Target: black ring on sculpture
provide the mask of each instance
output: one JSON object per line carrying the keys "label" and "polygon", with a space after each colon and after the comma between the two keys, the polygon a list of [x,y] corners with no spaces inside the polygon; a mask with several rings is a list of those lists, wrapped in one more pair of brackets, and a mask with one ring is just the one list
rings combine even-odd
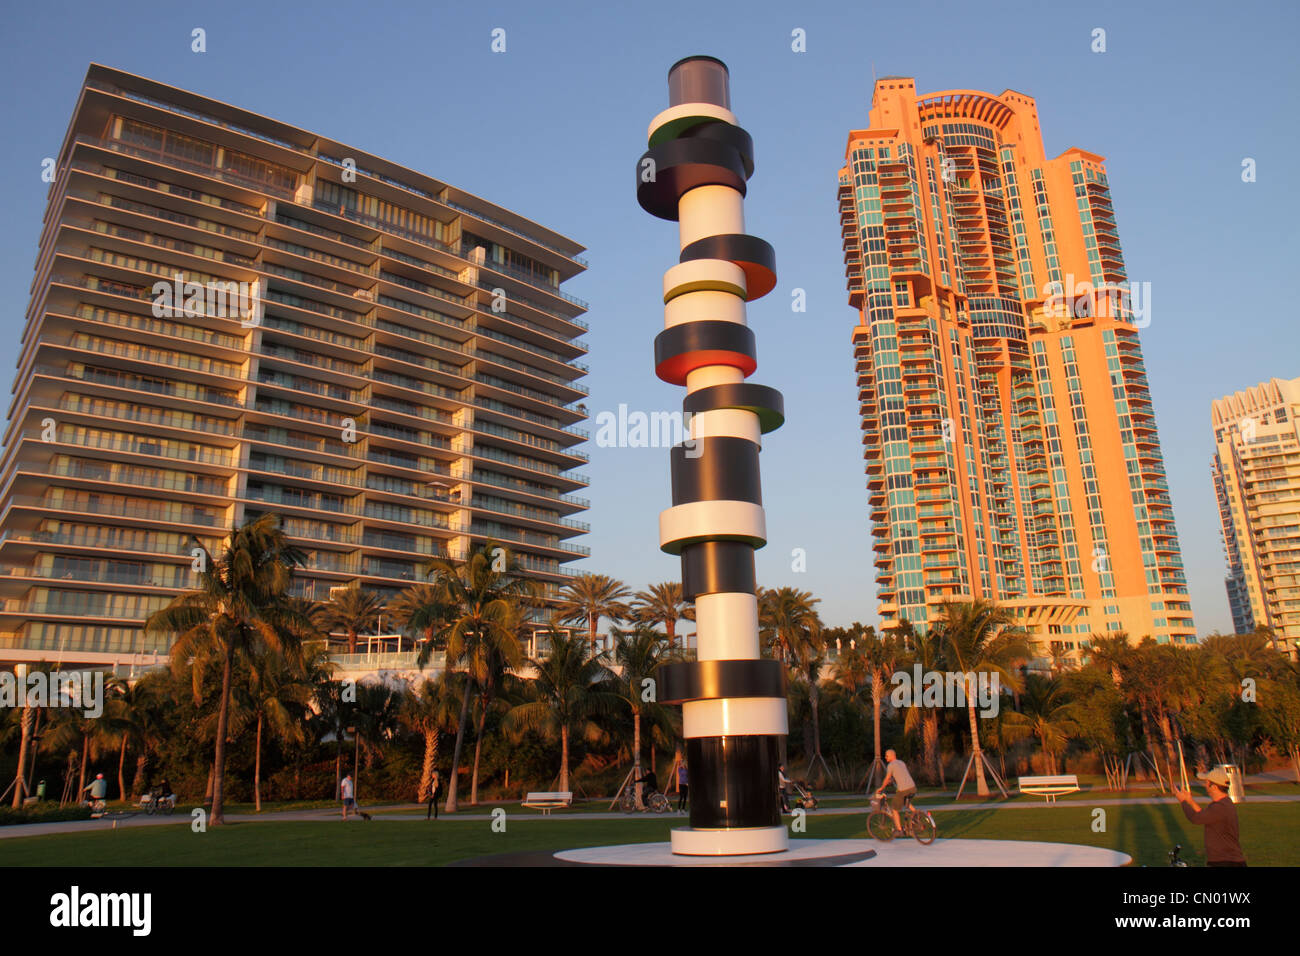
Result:
{"label": "black ring on sculpture", "polygon": [[772,246],[760,238],[744,234],[722,234],[702,238],[690,243],[681,250],[679,263],[700,259],[720,259],[732,262],[745,272],[747,284],[747,300],[751,301],[759,298],[771,291],[776,285],[775,254]]}
{"label": "black ring on sculpture", "polygon": [[678,138],[683,139],[695,138],[720,141],[732,147],[742,159],[746,179],[752,177],[754,171],[753,148],[752,136],[743,128],[718,120],[704,122],[690,127],[680,134]]}
{"label": "black ring on sculpture", "polygon": [[[745,163],[740,153],[730,145],[718,139],[688,137],[671,140],[647,150],[638,161],[636,171],[638,202],[645,211],[661,219],[678,221],[678,202],[684,193],[699,186],[718,185],[734,189],[743,196],[746,191]],[[646,161],[652,163],[653,179],[645,179]]]}
{"label": "black ring on sculpture", "polygon": [[708,365],[723,364],[740,368],[745,375],[751,374],[756,367],[756,341],[753,331],[743,324],[723,321],[708,320],[689,322],[667,328],[655,337],[654,348],[656,373],[659,378],[672,384],[684,385],[689,372]]}
{"label": "black ring on sculpture", "polygon": [[774,388],[754,383],[742,382],[720,384],[703,388],[688,394],[683,401],[683,413],[695,414],[722,409],[740,409],[755,413],[759,417],[760,432],[765,434],[781,427],[785,420],[783,395]]}
{"label": "black ring on sculpture", "polygon": [[702,541],[684,546],[681,553],[682,588],[684,601],[695,601],[700,595],[718,593],[755,593],[757,588],[753,545],[748,543],[731,541]]}
{"label": "black ring on sculpture", "polygon": [[786,687],[785,675],[781,662],[770,659],[741,659],[670,663],[661,665],[658,670],[658,700],[663,703],[680,703],[686,701],[733,698],[784,698]]}
{"label": "black ring on sculpture", "polygon": [[672,498],[673,506],[703,501],[744,501],[762,505],[759,471],[759,447],[747,438],[728,436],[713,436],[693,440],[692,447],[674,446],[670,451]]}

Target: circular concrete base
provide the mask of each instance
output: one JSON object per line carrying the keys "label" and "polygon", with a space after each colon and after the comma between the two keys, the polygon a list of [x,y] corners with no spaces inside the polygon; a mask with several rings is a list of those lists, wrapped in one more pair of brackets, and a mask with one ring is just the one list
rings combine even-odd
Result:
{"label": "circular concrete base", "polygon": [[564,863],[613,866],[874,866],[899,867],[1101,867],[1122,866],[1131,862],[1131,856],[1115,851],[1081,845],[1002,840],[940,839],[926,847],[912,840],[896,840],[884,843],[868,839],[818,840],[791,840],[785,852],[730,856],[689,856],[673,853],[671,843],[636,844],[568,850],[555,853],[553,858]]}
{"label": "circular concrete base", "polygon": [[779,827],[727,829],[674,828],[670,836],[672,853],[678,855],[712,857],[729,857],[765,854],[787,851],[787,829]]}

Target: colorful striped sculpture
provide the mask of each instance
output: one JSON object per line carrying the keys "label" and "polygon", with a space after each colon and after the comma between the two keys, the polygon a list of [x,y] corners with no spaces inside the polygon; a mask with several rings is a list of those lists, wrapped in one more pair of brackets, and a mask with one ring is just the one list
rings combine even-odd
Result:
{"label": "colorful striped sculpture", "polygon": [[775,285],[774,252],[765,241],[744,233],[743,202],[753,168],[752,141],[730,110],[728,70],[720,60],[701,56],[681,60],[669,70],[670,107],[650,123],[647,150],[637,166],[637,201],[651,215],[679,223],[681,258],[664,276],[665,330],[654,340],[657,377],[688,389],[682,410],[690,416],[690,443],[671,452],[672,506],[660,516],[660,549],[681,556],[683,596],[697,605],[697,661],[664,665],[659,673],[659,700],[682,705],[690,790],[690,827],[672,831],[672,850],[677,854],[722,856],[780,852],[787,848],[778,795],[779,748],[787,730],[784,672],[779,662],[760,657],[754,550],[766,543],[758,460],[762,435],[784,423],[783,397],[772,388],[745,382],[757,367],[755,337],[746,324],[746,303],[769,293]]}

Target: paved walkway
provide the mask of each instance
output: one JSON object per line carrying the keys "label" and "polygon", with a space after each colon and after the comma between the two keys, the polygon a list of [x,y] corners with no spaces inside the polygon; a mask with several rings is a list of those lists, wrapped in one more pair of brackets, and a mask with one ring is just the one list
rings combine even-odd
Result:
{"label": "paved walkway", "polygon": [[722,858],[674,856],[669,843],[653,843],[563,850],[554,854],[556,861],[594,865],[705,867],[746,865],[751,866],[789,866],[812,865],[866,867],[960,867],[1079,866],[1116,867],[1133,862],[1128,854],[1104,848],[1060,843],[972,839],[939,839],[927,847],[908,839],[885,843],[862,839],[792,839],[786,853]]}
{"label": "paved walkway", "polygon": [[[141,813],[126,817],[16,825],[0,827],[0,840],[13,838],[150,826],[189,825],[191,818],[187,813],[179,812],[172,816],[151,816]],[[1054,803],[1030,801],[932,804],[921,805],[923,809],[938,813],[980,810],[1022,810],[1109,807],[1132,805],[1174,804],[1172,796],[1130,798],[1110,797],[1093,800],[1062,800]],[[276,811],[260,814],[226,813],[227,823],[304,822],[341,821],[341,811],[333,809]],[[565,813],[561,810],[549,815],[515,813],[511,821],[653,820],[685,820],[687,815],[678,813],[630,815],[618,812]],[[380,805],[365,807],[373,816],[372,822],[409,821],[425,821],[424,809],[402,812],[410,805]],[[865,814],[869,808],[863,806],[847,807],[826,806],[807,813],[811,817]],[[1245,803],[1300,803],[1300,795],[1255,794],[1246,797]],[[458,821],[491,821],[493,817],[489,811],[443,814],[442,818]],[[508,814],[516,805],[504,804]],[[361,824],[366,822],[352,818],[347,822]]]}

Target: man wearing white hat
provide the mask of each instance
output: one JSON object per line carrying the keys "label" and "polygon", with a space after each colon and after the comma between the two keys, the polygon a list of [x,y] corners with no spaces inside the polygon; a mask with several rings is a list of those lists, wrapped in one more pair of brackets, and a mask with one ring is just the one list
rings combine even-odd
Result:
{"label": "man wearing white hat", "polygon": [[1204,809],[1200,809],[1190,792],[1174,788],[1173,793],[1188,820],[1205,827],[1205,844],[1207,865],[1213,867],[1243,867],[1248,864],[1239,843],[1238,820],[1235,806],[1229,798],[1230,781],[1227,772],[1220,767],[1206,773],[1198,773],[1196,777],[1204,781],[1211,803]]}

